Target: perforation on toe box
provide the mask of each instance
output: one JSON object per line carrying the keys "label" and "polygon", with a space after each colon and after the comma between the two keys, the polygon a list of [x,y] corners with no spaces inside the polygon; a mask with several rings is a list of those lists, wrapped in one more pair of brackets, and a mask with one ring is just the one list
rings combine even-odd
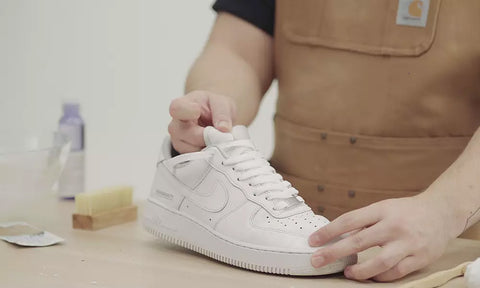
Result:
{"label": "perforation on toe box", "polygon": [[254,216],[252,220],[253,224],[258,227],[264,229],[278,231],[291,234],[304,236],[308,237],[311,233],[315,231],[329,223],[329,221],[324,217],[319,215],[315,215],[312,211],[309,211],[292,216],[283,218],[277,218],[272,216],[265,209],[260,209]]}

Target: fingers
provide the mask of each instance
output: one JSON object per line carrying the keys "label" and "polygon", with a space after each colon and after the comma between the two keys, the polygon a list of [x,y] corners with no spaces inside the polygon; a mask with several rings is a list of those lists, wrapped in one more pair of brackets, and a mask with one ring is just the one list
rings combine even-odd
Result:
{"label": "fingers", "polygon": [[193,91],[182,97],[173,100],[170,106],[170,113],[173,119],[185,121],[194,121],[203,126],[211,125],[223,132],[227,132],[231,130],[234,121],[236,116],[236,109],[233,101],[229,98],[225,96],[212,93],[205,91]]}
{"label": "fingers", "polygon": [[185,142],[181,140],[172,138],[171,141],[172,141],[172,145],[176,151],[177,151],[180,153],[189,153],[201,151],[202,147],[195,146]]}
{"label": "fingers", "polygon": [[172,137],[183,141],[191,145],[199,147],[204,147],[205,145],[203,136],[203,132],[204,128],[199,126],[194,123],[175,120],[172,120],[168,127],[168,131]]}
{"label": "fingers", "polygon": [[185,97],[181,97],[173,100],[170,105],[169,110],[171,117],[176,120],[189,121],[197,121],[200,117],[202,112],[201,105]]}
{"label": "fingers", "polygon": [[359,229],[370,226],[378,222],[381,218],[380,211],[378,211],[377,206],[371,205],[366,207],[344,214],[337,218],[329,224],[321,228],[312,234],[309,238],[309,244],[314,247],[322,246],[327,243],[343,234]]}
{"label": "fingers", "polygon": [[195,124],[194,122],[188,122],[176,120],[172,120],[168,127],[168,131],[171,136],[171,141],[173,146],[178,152],[182,153],[186,153],[195,152],[201,150],[205,145],[203,136],[203,132],[204,128]]}
{"label": "fingers", "polygon": [[391,281],[401,278],[410,273],[424,267],[441,254],[450,239],[442,233],[443,229],[441,221],[437,222],[437,213],[425,214],[425,206],[413,203],[413,198],[399,198],[401,199],[386,200],[343,215],[311,235],[309,242],[311,246],[322,245],[342,235],[342,239],[318,250],[312,257],[312,266],[317,267],[325,265],[345,256],[361,251],[376,245],[384,247],[379,255],[367,261],[353,265],[345,269],[345,276],[352,279],[363,280],[372,278],[378,281]]}
{"label": "fingers", "polygon": [[321,248],[313,254],[311,261],[313,266],[317,268],[328,264],[334,262],[338,259],[360,252],[374,246],[380,245],[386,241],[387,241],[388,237],[385,233],[386,230],[379,225],[376,225],[358,232],[328,246]]}
{"label": "fingers", "polygon": [[231,130],[235,116],[235,106],[233,101],[226,96],[218,95],[205,91],[193,91],[182,97],[173,100],[170,105],[169,112],[173,119],[169,125],[168,130],[170,134],[173,147],[180,153],[187,153],[201,150],[205,145],[203,135],[203,127],[211,125],[223,132],[228,132]]}
{"label": "fingers", "polygon": [[219,130],[223,132],[229,132],[232,128],[232,124],[234,116],[233,102],[228,98],[224,96],[216,95],[209,95],[209,105],[211,110],[213,126]]}
{"label": "fingers", "polygon": [[403,277],[409,274],[426,266],[428,262],[425,257],[413,256],[408,256],[401,261],[390,269],[374,277],[374,280],[382,282],[386,282],[395,280]]}
{"label": "fingers", "polygon": [[193,93],[193,92],[181,97],[173,100],[170,105],[169,110],[172,120],[168,127],[168,131],[171,137],[172,146],[180,153],[187,153],[199,151],[205,146],[203,135],[203,128],[199,124],[203,115],[210,113],[204,108],[208,106],[208,97],[203,93]]}
{"label": "fingers", "polygon": [[364,280],[368,279],[385,272],[389,270],[396,265],[403,259],[407,256],[407,248],[398,243],[392,243],[382,248],[382,252],[377,255],[377,256],[362,263],[350,266],[345,269],[344,273],[347,278],[358,280]]}

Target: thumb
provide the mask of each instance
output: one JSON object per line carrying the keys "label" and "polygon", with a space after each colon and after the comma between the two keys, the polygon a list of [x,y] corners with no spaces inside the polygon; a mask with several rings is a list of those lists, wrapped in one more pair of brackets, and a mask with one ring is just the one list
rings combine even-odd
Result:
{"label": "thumb", "polygon": [[232,103],[230,99],[224,96],[216,95],[212,95],[209,100],[210,107],[212,115],[212,122],[214,127],[220,131],[225,132],[229,132],[232,128]]}

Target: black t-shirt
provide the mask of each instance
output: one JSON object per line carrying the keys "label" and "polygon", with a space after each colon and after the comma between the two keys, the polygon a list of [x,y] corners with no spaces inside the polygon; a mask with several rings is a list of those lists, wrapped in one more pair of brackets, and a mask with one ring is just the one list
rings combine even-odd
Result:
{"label": "black t-shirt", "polygon": [[275,0],[218,0],[213,4],[213,9],[218,12],[227,12],[236,16],[250,23],[264,31],[269,34],[273,36],[274,29],[275,5]]}

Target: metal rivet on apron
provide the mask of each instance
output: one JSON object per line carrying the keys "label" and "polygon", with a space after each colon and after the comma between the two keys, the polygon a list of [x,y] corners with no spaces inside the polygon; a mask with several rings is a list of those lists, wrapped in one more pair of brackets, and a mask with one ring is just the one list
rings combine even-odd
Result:
{"label": "metal rivet on apron", "polygon": [[321,214],[322,213],[326,210],[325,209],[323,206],[318,206],[317,208],[317,212]]}
{"label": "metal rivet on apron", "polygon": [[323,192],[325,189],[326,188],[322,185],[318,185],[317,187],[317,191],[319,192]]}
{"label": "metal rivet on apron", "polygon": [[350,190],[348,191],[348,195],[350,198],[354,198],[356,193],[354,190]]}
{"label": "metal rivet on apron", "polygon": [[357,142],[357,138],[352,136],[351,138],[350,136],[350,142],[351,144],[355,144]]}
{"label": "metal rivet on apron", "polygon": [[326,140],[327,138],[327,133],[321,133],[321,138],[322,140]]}

